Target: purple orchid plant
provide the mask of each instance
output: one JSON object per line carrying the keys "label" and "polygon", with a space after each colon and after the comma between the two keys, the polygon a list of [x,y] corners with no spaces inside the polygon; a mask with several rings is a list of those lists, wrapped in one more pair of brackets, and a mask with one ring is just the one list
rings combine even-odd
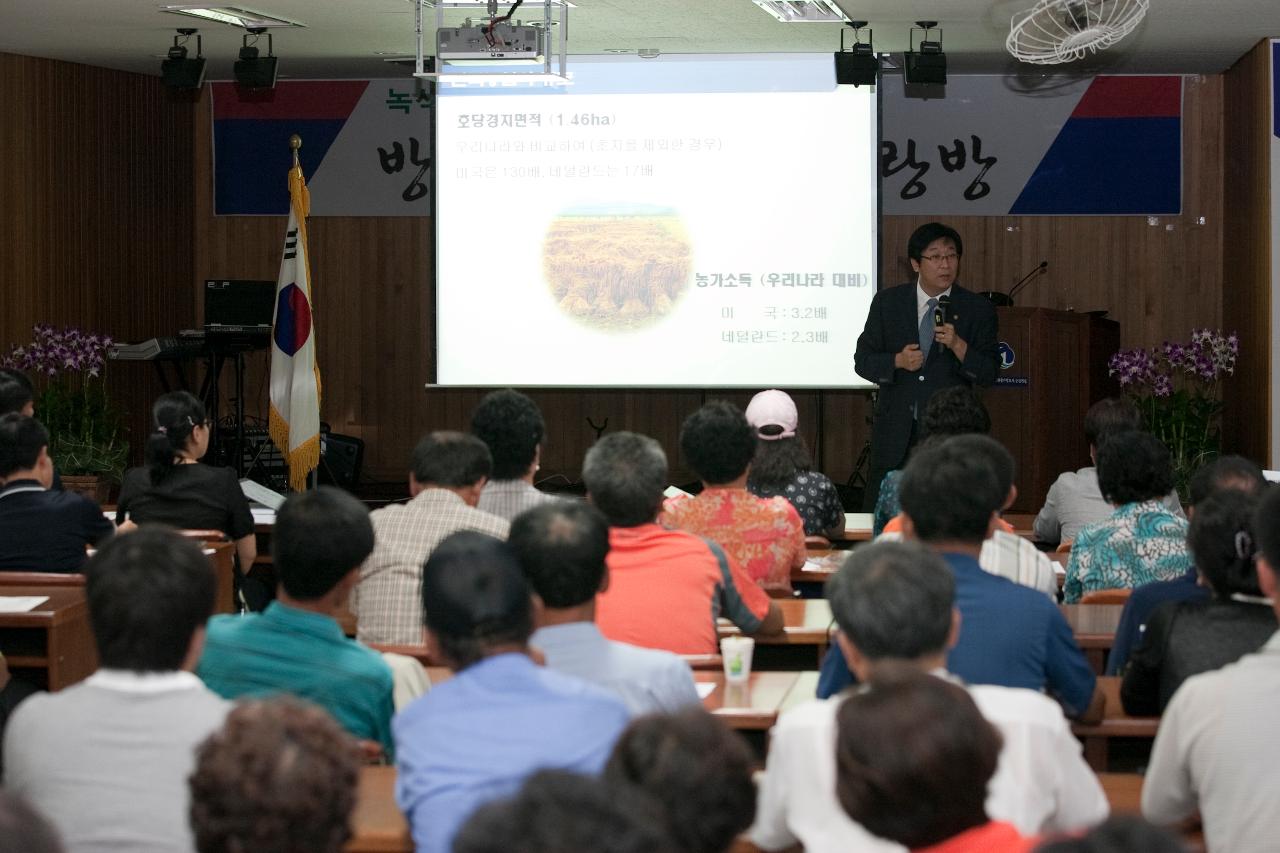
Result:
{"label": "purple orchid plant", "polygon": [[1108,362],[1109,372],[1138,406],[1149,429],[1166,443],[1173,457],[1178,491],[1185,501],[1190,475],[1201,465],[1220,451],[1221,382],[1233,374],[1239,351],[1239,336],[1203,328],[1193,330],[1190,341],[1185,343],[1166,342],[1155,348],[1122,350],[1114,354]]}
{"label": "purple orchid plant", "polygon": [[107,397],[104,374],[108,351],[114,342],[111,336],[42,324],[33,327],[33,339],[27,344],[15,344],[0,360],[0,366],[20,370],[27,374],[36,386],[36,416],[50,432],[50,453],[64,475],[99,475],[119,483],[128,453],[121,415]]}

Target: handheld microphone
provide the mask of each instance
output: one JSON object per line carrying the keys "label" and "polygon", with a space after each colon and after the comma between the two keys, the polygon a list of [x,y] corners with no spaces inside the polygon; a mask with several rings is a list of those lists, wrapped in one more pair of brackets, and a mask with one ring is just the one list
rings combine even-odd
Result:
{"label": "handheld microphone", "polygon": [[[938,298],[937,305],[934,310],[934,321],[935,329],[939,328],[950,320],[950,303],[951,299],[949,294],[945,294]],[[945,349],[947,345],[939,343],[939,346]]]}

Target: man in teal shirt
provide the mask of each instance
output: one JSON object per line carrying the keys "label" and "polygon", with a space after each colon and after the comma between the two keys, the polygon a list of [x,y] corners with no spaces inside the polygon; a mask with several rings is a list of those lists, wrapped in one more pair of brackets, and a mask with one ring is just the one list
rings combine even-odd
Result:
{"label": "man in teal shirt", "polygon": [[344,603],[360,576],[359,569],[374,547],[374,534],[366,507],[349,494],[328,486],[290,497],[279,510],[272,540],[272,555],[279,582],[277,598],[260,614],[216,616],[209,621],[207,641],[196,672],[210,689],[226,698],[288,693],[322,706],[353,736],[380,744],[387,759],[394,757],[390,723],[393,712],[393,684],[390,669],[379,654],[345,636],[332,614]]}

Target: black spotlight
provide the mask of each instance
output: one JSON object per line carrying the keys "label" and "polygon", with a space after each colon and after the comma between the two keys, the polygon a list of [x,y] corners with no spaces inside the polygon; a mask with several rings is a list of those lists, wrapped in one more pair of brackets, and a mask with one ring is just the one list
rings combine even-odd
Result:
{"label": "black spotlight", "polygon": [[256,43],[259,36],[265,31],[265,27],[248,28],[248,34],[244,36],[238,59],[234,64],[233,71],[237,83],[250,89],[273,89],[276,82],[278,60],[273,54],[272,36],[268,32],[268,56],[260,57]]}
{"label": "black spotlight", "polygon": [[[929,39],[929,31],[937,26],[937,21],[917,21],[917,27],[923,30],[924,35],[916,48],[905,53],[905,79],[907,83],[921,85],[945,85],[947,80],[947,67],[946,58],[943,52],[941,38],[935,41]],[[914,41],[915,28],[910,32]]]}
{"label": "black spotlight", "polygon": [[879,59],[874,55],[872,41],[873,31],[869,31],[868,42],[864,43],[860,41],[860,30],[867,25],[867,21],[851,21],[848,25],[854,32],[855,43],[847,49],[845,45],[845,30],[841,30],[841,49],[834,54],[836,82],[842,85],[877,85],[880,67]]}
{"label": "black spotlight", "polygon": [[[179,35],[175,36],[173,44],[168,50],[167,57],[162,63],[162,79],[165,86],[178,89],[199,89],[202,85],[207,61],[202,56],[202,43],[196,29],[183,28],[178,30]],[[193,34],[197,38],[197,57],[188,59],[188,49],[185,44]]]}

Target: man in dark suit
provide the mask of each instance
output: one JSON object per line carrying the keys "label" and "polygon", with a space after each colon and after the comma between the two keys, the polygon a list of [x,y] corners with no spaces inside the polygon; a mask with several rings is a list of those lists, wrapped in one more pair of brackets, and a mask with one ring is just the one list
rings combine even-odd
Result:
{"label": "man in dark suit", "polygon": [[873,511],[881,482],[887,472],[901,467],[917,437],[917,420],[934,391],[957,385],[986,386],[995,383],[999,361],[995,307],[986,299],[957,285],[963,246],[958,232],[936,221],[919,227],[908,240],[908,255],[918,280],[878,291],[872,302],[866,324],[856,346],[855,371],[880,387],[872,434],[870,468],[863,510]]}

